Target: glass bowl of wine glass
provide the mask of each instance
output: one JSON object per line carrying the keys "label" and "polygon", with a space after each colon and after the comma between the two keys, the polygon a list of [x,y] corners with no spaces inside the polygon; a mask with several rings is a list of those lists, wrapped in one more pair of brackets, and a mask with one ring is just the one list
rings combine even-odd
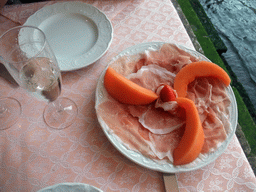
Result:
{"label": "glass bowl of wine glass", "polygon": [[18,84],[37,98],[48,101],[48,103],[44,111],[43,117],[45,122],[49,127],[57,129],[62,129],[71,125],[75,120],[78,110],[75,102],[68,98],[64,97],[59,97],[61,94],[61,86],[62,82],[61,77],[61,72],[56,59],[55,55],[50,46],[43,31],[36,27],[32,26],[20,26],[7,30],[0,38],[0,60],[5,66],[13,78],[15,79]]}

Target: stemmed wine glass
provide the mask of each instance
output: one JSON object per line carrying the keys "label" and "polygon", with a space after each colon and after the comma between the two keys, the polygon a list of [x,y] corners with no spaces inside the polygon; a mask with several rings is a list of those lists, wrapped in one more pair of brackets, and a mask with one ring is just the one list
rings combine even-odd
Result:
{"label": "stemmed wine glass", "polygon": [[19,26],[11,29],[4,33],[0,38],[0,59],[14,79],[16,80],[19,85],[31,93],[36,97],[40,99],[47,100],[48,104],[43,112],[44,120],[48,126],[57,129],[62,129],[71,125],[74,121],[77,115],[77,107],[75,103],[68,98],[58,96],[61,94],[61,73],[55,56],[49,44],[43,31],[36,27],[30,26]]}

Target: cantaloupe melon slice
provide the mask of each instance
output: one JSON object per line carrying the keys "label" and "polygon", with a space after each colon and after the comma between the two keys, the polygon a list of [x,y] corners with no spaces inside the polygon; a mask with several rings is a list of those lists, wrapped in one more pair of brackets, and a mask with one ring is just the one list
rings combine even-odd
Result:
{"label": "cantaloupe melon slice", "polygon": [[142,87],[126,78],[118,73],[112,68],[108,67],[105,74],[104,79],[104,85],[107,91],[113,98],[117,100],[121,103],[127,104],[138,105],[143,105],[148,104],[154,101],[158,98],[158,95],[154,92],[143,87]]}
{"label": "cantaloupe melon slice", "polygon": [[195,80],[195,78],[200,77],[209,77],[209,76],[218,78],[219,79],[227,86],[230,84],[231,80],[228,74],[220,67],[216,64],[206,61],[200,61],[198,62],[194,62],[183,67],[177,74],[174,80],[174,88],[176,91],[178,95],[178,97],[186,97],[187,93],[187,88],[188,84]]}
{"label": "cantaloupe melon slice", "polygon": [[189,99],[183,97],[179,97],[177,98],[176,99],[177,103],[183,108],[185,109],[186,113],[186,125],[185,130],[180,142],[176,148],[175,148],[173,153],[174,165],[182,165],[187,164],[193,161],[197,158],[201,151],[204,143],[204,133],[199,116],[197,109],[193,101]]}

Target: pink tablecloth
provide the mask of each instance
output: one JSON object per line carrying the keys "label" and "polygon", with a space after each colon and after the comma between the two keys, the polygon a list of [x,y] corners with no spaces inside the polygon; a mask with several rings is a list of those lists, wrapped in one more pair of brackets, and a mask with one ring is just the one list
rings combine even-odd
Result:
{"label": "pink tablecloth", "polygon": [[[113,41],[107,53],[96,62],[88,67],[75,71],[63,73],[63,95],[73,99],[79,107],[79,113],[75,123],[69,128],[59,131],[48,128],[43,121],[42,114],[45,103],[37,100],[20,88],[15,87],[0,76],[0,91],[1,97],[6,96],[17,98],[21,103],[23,109],[21,118],[13,127],[0,132],[0,191],[7,192],[13,191],[20,192],[36,191],[50,185],[66,182],[77,182],[86,183],[97,187],[107,192],[112,191],[165,191],[163,179],[161,173],[144,168],[132,162],[122,155],[113,147],[104,134],[96,118],[94,106],[95,90],[98,77],[110,59],[122,50],[138,43],[156,41],[174,42],[195,49],[171,1],[167,0],[96,0],[94,1],[83,1],[95,6],[107,14],[112,23],[114,30],[114,36]],[[214,162],[198,170],[185,173],[176,174],[180,191],[256,191],[256,178],[235,135],[226,152]],[[10,6],[5,6],[1,12],[0,21],[0,34],[13,26],[24,23],[29,16],[42,7],[57,2],[41,2],[33,4]]]}

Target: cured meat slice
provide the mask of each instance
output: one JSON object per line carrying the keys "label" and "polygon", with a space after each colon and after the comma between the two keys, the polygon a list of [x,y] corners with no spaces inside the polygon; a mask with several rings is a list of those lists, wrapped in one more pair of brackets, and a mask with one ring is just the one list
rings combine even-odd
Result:
{"label": "cured meat slice", "polygon": [[[126,77],[128,75],[132,73],[136,73],[137,71],[137,65],[143,65],[144,60],[143,59],[139,59],[141,58],[140,55],[130,56],[126,56],[126,55],[121,57],[116,59],[116,60],[111,63],[111,67],[118,73]],[[140,64],[141,62],[142,64]]]}
{"label": "cured meat slice", "polygon": [[167,160],[173,162],[173,158],[172,153],[173,155],[173,150],[177,147],[181,139],[182,134],[183,136],[185,126],[183,126],[179,128],[181,129],[177,129],[168,134],[161,135],[150,133],[149,134],[150,141],[150,146],[155,155],[156,155],[157,159],[163,160]]}
{"label": "cured meat slice", "polygon": [[[205,142],[202,150],[201,153],[207,153],[215,150],[221,143],[223,141],[226,139],[227,133],[224,128],[223,122],[219,119],[214,111],[210,108],[208,109],[208,113],[207,115],[204,122],[203,121],[202,125],[204,129],[205,138]],[[224,122],[228,120],[226,118],[226,120]]]}
{"label": "cured meat slice", "polygon": [[152,64],[147,66],[143,66],[135,73],[133,73],[127,76],[128,80],[129,79],[135,83],[143,87],[151,90],[154,91],[162,84],[168,84],[172,86],[174,82],[175,74],[166,70],[163,68],[157,65]]}
{"label": "cured meat slice", "polygon": [[181,127],[185,123],[184,119],[181,118],[175,115],[173,115],[167,111],[162,110],[164,109],[159,108],[155,108],[154,105],[150,105],[142,109],[142,107],[132,106],[132,105],[127,108],[129,108],[129,112],[135,117],[137,117],[142,126],[149,130],[151,133],[158,134],[166,134],[171,132]]}
{"label": "cured meat slice", "polygon": [[138,70],[144,65],[156,64],[157,65],[164,68],[173,73],[177,74],[182,67],[192,62],[198,61],[198,59],[183,50],[179,48],[175,45],[168,44],[164,44],[158,51],[151,51],[147,50],[142,56],[143,56],[139,62],[136,65],[137,70]]}
{"label": "cured meat slice", "polygon": [[225,140],[228,133],[230,127],[229,114],[228,106],[230,105],[230,101],[226,92],[226,88],[224,84],[216,78],[208,77],[201,77],[203,78],[198,78],[193,82],[189,84],[188,89],[188,97],[194,101],[199,113],[203,128],[204,128],[205,138],[205,143],[203,148],[202,153],[206,153],[213,150],[217,148],[219,144]]}
{"label": "cured meat slice", "polygon": [[154,157],[153,153],[148,144],[149,136],[149,131],[145,130],[142,126],[137,120],[137,119],[131,116],[127,109],[127,106],[118,102],[114,100],[110,100],[100,104],[96,109],[98,114],[105,122],[108,125],[109,129],[108,131],[112,134],[116,135],[119,139],[120,142],[124,144],[127,148],[145,154],[145,155]]}

